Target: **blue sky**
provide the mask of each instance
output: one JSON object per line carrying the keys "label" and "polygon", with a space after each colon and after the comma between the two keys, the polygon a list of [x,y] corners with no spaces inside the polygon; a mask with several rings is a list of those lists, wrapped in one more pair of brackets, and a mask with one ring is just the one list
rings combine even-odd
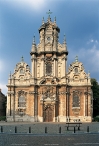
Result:
{"label": "blue sky", "polygon": [[76,55],[78,55],[79,61],[82,62],[85,68],[85,72],[88,73],[89,70],[91,78],[95,78],[99,83],[99,0],[0,0],[0,89],[1,87],[3,93],[7,95],[7,88],[6,86],[8,82],[8,79],[10,71],[13,73],[16,64],[21,61],[21,56],[25,56],[24,57],[25,62],[31,66],[30,53],[33,37],[35,33],[35,36],[37,45],[39,42],[39,34],[38,30],[40,27],[42,23],[42,18],[44,17],[46,23],[48,15],[45,13],[50,9],[53,13],[50,15],[53,22],[56,15],[56,22],[59,28],[60,28],[59,41],[61,43],[63,43],[64,32],[66,34],[66,38],[68,50],[69,52],[67,66],[74,61]]}

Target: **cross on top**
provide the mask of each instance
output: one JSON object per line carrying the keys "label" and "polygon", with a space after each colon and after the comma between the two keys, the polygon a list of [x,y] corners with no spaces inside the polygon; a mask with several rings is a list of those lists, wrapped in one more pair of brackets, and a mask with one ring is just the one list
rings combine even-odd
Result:
{"label": "cross on top", "polygon": [[22,55],[21,60],[21,62],[24,62],[24,59]]}
{"label": "cross on top", "polygon": [[46,12],[49,16],[50,19],[50,14],[52,14],[52,13],[49,9],[49,12]]}
{"label": "cross on top", "polygon": [[78,62],[78,56],[76,56],[75,59],[76,62]]}

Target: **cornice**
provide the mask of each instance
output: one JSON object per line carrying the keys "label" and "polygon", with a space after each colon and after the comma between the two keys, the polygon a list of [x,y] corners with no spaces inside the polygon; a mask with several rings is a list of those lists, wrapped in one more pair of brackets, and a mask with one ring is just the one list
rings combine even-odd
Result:
{"label": "cornice", "polygon": [[56,51],[42,51],[38,52],[30,52],[30,56],[31,55],[35,54],[36,56],[44,54],[44,55],[49,54],[54,54],[59,55],[59,56],[64,54],[68,55],[68,51],[64,51],[60,52]]}

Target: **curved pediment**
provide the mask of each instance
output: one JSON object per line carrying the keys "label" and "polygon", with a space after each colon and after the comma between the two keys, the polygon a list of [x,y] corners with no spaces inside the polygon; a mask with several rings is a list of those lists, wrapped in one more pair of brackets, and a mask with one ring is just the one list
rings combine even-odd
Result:
{"label": "curved pediment", "polygon": [[18,63],[17,62],[14,72],[15,73],[11,76],[14,77],[14,78],[19,80],[30,79],[31,76],[30,69],[29,65],[22,61]]}
{"label": "curved pediment", "polygon": [[91,85],[90,78],[89,74],[86,74],[85,70],[84,72],[84,67],[82,63],[77,61],[73,62],[72,64],[70,64],[67,75],[69,80],[69,83],[72,85],[78,85],[83,84],[83,85],[87,84],[87,83]]}

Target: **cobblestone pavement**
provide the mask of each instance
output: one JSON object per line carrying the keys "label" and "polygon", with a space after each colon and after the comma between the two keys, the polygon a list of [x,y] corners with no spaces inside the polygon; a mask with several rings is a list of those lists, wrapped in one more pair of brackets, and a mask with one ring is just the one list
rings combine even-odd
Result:
{"label": "cobblestone pavement", "polygon": [[[69,130],[70,131],[67,131],[65,123],[41,123],[19,122],[0,122],[0,146],[99,146],[99,123],[83,123],[81,126],[80,130],[79,132],[76,128],[76,133],[74,133],[73,128],[72,126]],[[15,126],[17,126],[17,133],[15,133]],[[31,127],[31,133],[29,133],[29,127]],[[47,133],[45,133],[45,127],[47,127]],[[61,133],[59,133],[59,127],[61,127]],[[89,134],[87,131],[88,125],[89,127]]]}
{"label": "cobblestone pavement", "polygon": [[41,135],[25,134],[0,134],[0,146],[99,146],[99,134],[75,134],[65,135],[61,134],[57,135]]}

